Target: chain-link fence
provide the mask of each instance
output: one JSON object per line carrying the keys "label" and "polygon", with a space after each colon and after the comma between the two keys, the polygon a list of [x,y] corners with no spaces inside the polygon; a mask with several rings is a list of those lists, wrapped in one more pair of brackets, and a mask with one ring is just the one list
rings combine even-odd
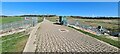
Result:
{"label": "chain-link fence", "polygon": [[0,24],[0,33],[6,32],[19,29],[26,29],[32,26],[35,26],[38,22],[38,18],[36,17],[25,17],[24,20],[10,23]]}
{"label": "chain-link fence", "polygon": [[97,28],[89,25],[87,25],[77,20],[69,20],[68,18],[68,23],[69,25],[73,25],[81,28],[84,30],[86,30],[94,32],[98,35],[102,34],[101,33]]}

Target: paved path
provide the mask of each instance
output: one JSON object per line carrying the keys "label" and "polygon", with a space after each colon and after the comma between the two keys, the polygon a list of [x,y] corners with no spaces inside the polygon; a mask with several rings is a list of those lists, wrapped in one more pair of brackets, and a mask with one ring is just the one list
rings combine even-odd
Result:
{"label": "paved path", "polygon": [[66,27],[64,26],[56,25],[47,20],[45,20],[41,23],[40,27],[41,28],[37,30],[36,37],[36,52],[115,52],[119,50],[117,48],[110,45],[106,43],[100,41],[96,39],[81,33],[71,28]]}

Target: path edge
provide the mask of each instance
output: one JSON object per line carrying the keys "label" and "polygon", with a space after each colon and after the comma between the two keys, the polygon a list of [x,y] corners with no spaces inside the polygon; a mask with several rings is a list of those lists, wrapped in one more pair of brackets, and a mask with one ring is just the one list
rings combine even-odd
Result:
{"label": "path edge", "polygon": [[32,29],[32,30],[29,37],[25,46],[22,54],[26,54],[26,52],[35,52],[36,48],[35,42],[37,29],[41,26],[39,25],[43,22],[39,23]]}

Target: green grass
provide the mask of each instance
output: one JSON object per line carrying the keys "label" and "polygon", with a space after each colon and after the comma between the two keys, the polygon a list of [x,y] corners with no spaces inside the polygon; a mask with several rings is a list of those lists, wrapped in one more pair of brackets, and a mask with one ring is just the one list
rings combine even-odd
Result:
{"label": "green grass", "polygon": [[2,39],[0,39],[0,54],[1,54],[2,50]]}
{"label": "green grass", "polygon": [[[94,27],[103,26],[103,28],[105,28],[110,31],[117,32],[119,31],[118,27],[119,23],[118,24],[118,19],[83,19],[75,18],[67,17],[68,21],[76,21],[76,20],[81,23],[87,25],[93,26]],[[56,22],[57,19],[59,19],[59,17],[48,17],[45,19],[47,19],[53,22]]]}
{"label": "green grass", "polygon": [[1,24],[7,23],[11,23],[12,22],[24,20],[24,18],[20,17],[0,17],[0,24],[3,23]]}
{"label": "green grass", "polygon": [[108,38],[106,38],[103,36],[98,36],[85,31],[78,29],[77,29],[73,27],[70,26],[68,26],[72,28],[85,34],[88,35],[97,39],[105,42],[116,47],[120,48],[120,41],[116,41]]}
{"label": "green grass", "polygon": [[2,22],[2,17],[0,17],[0,25]]}
{"label": "green grass", "polygon": [[[0,25],[2,22],[2,24],[6,23],[17,22],[15,21],[20,21],[24,20],[24,17],[0,17]],[[42,22],[43,21],[43,17],[38,17],[38,22]]]}
{"label": "green grass", "polygon": [[55,21],[60,18],[57,17],[47,17],[46,19],[53,22],[57,22]]}
{"label": "green grass", "polygon": [[[26,43],[29,36],[30,35],[25,35],[25,33],[24,32],[20,32],[20,33],[13,34],[11,35],[5,36],[0,39],[3,39],[1,40],[5,42],[2,42],[2,52],[22,52],[24,48]],[[17,38],[14,37],[19,37]],[[20,37],[21,35],[22,37]],[[22,36],[22,35],[23,35],[24,36]],[[9,39],[11,40],[8,40]],[[5,40],[7,41],[4,41]]]}
{"label": "green grass", "polygon": [[111,31],[115,32],[119,31],[118,28],[118,19],[71,19],[73,20],[77,20],[81,23],[92,26],[96,27],[99,26],[103,26],[103,28],[105,28]]}
{"label": "green grass", "polygon": [[43,21],[43,17],[38,17],[38,23],[39,23]]}
{"label": "green grass", "polygon": [[[8,52],[7,54],[9,54],[9,52],[18,52],[22,52],[24,48],[28,38],[29,38],[29,35],[25,35],[27,34],[24,32],[21,32],[17,33],[5,36],[1,37],[0,40],[4,41],[2,43],[2,52]],[[42,22],[43,20],[42,16],[41,18],[40,16],[38,19],[38,22]],[[4,54],[6,53],[2,53]]]}
{"label": "green grass", "polygon": [[12,38],[19,37],[19,36],[24,34],[24,32],[19,32],[21,33],[17,33],[10,35],[4,36],[1,38],[0,39],[1,39],[3,40],[1,41],[6,40],[10,38]]}

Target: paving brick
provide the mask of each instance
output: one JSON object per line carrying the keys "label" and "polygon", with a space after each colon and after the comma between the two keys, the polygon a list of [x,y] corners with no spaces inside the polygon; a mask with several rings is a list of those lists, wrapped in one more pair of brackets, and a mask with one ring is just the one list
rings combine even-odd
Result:
{"label": "paving brick", "polygon": [[[101,42],[91,37],[77,31],[73,29],[69,28],[65,26],[57,26],[49,21],[48,20],[44,20],[42,24],[41,22],[40,28],[37,32],[36,43],[37,47],[36,48],[37,50],[35,51],[40,52],[117,52],[118,49],[114,47],[112,47],[109,45]],[[61,29],[64,29],[68,31],[61,32]]]}

